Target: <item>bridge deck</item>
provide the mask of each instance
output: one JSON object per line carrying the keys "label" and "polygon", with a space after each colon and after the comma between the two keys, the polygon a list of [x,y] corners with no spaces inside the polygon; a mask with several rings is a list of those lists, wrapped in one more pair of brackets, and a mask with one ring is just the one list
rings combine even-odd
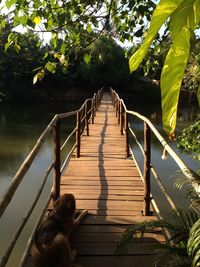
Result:
{"label": "bridge deck", "polygon": [[150,262],[152,258],[152,246],[159,242],[164,242],[164,237],[162,232],[151,233],[145,234],[143,240],[136,239],[131,246],[128,256],[119,258],[115,256],[115,248],[121,234],[126,229],[128,225],[148,220],[156,219],[155,216],[144,217],[141,212],[143,208],[143,183],[133,160],[126,157],[125,150],[125,138],[121,135],[114,108],[109,95],[105,93],[95,118],[95,123],[90,126],[90,137],[84,135],[81,139],[81,157],[77,158],[73,156],[68,166],[61,177],[61,194],[66,193],[72,193],[75,195],[78,209],[88,209],[89,213],[83,222],[78,231],[71,235],[71,239],[72,245],[78,250],[78,255],[76,262],[86,267],[103,267],[122,266],[126,267],[131,266],[150,266]]}

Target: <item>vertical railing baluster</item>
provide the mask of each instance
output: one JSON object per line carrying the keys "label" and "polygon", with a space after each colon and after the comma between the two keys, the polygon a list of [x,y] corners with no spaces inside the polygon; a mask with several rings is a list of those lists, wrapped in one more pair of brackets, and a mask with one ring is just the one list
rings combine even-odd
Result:
{"label": "vertical railing baluster", "polygon": [[130,156],[129,149],[129,134],[128,119],[128,114],[125,110],[125,126],[126,140],[126,156],[129,157]]}
{"label": "vertical railing baluster", "polygon": [[92,104],[91,102],[92,107],[91,112],[92,120],[92,124],[94,124],[94,107],[95,109],[94,104],[94,96],[92,99]]}
{"label": "vertical railing baluster", "polygon": [[146,216],[150,215],[150,200],[151,202],[150,193],[150,183],[151,159],[151,134],[149,125],[145,122],[144,123],[144,163],[144,175],[143,173],[144,179],[144,207],[143,214]]}
{"label": "vertical railing baluster", "polygon": [[85,124],[87,136],[89,136],[89,124],[88,119],[89,121],[88,114],[88,103],[86,100],[85,107]]}
{"label": "vertical railing baluster", "polygon": [[118,103],[118,99],[116,98],[114,98],[115,104],[116,118],[118,115],[118,110],[119,106]]}
{"label": "vertical railing baluster", "polygon": [[80,137],[81,133],[81,113],[79,110],[77,113],[76,129],[76,147],[77,145],[76,157],[79,158],[80,156],[80,147],[81,143],[80,145],[81,139]]}
{"label": "vertical railing baluster", "polygon": [[117,102],[118,108],[118,124],[120,124],[120,99],[118,99],[118,104]]}
{"label": "vertical railing baluster", "polygon": [[54,148],[54,167],[53,184],[53,201],[55,201],[60,195],[60,180],[61,174],[60,170],[61,166],[60,153],[60,119],[58,119],[53,129]]}
{"label": "vertical railing baluster", "polygon": [[122,136],[123,134],[123,107],[121,99],[120,101],[120,132]]}
{"label": "vertical railing baluster", "polygon": [[99,93],[97,91],[97,94],[95,96],[95,115],[97,110],[98,112],[98,103]]}
{"label": "vertical railing baluster", "polygon": [[97,99],[96,101],[97,96],[95,92],[94,99],[94,118],[96,115],[97,106],[96,108],[97,103]]}

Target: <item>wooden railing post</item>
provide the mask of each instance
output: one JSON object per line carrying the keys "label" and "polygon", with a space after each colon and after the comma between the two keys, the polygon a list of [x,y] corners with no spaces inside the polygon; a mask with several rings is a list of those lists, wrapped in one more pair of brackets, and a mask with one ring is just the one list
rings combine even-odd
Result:
{"label": "wooden railing post", "polygon": [[94,118],[96,115],[97,106],[96,108],[97,103],[97,99],[96,101],[97,96],[95,92],[94,97]]}
{"label": "wooden railing post", "polygon": [[115,101],[115,105],[116,117],[118,117],[118,110],[119,106],[118,103],[118,99],[116,98],[113,100]]}
{"label": "wooden railing post", "polygon": [[89,136],[89,127],[88,112],[88,102],[86,102],[85,105],[85,124],[87,136]]}
{"label": "wooden railing post", "polygon": [[144,208],[143,212],[144,216],[147,216],[151,214],[150,209],[150,200],[151,202],[150,193],[150,174],[151,168],[150,164],[151,160],[151,134],[149,125],[145,122],[144,123],[144,163],[144,203]]}
{"label": "wooden railing post", "polygon": [[80,156],[80,144],[81,140],[80,136],[81,132],[81,114],[79,110],[77,113],[76,129],[76,142],[77,150],[76,155],[78,159]]}
{"label": "wooden railing post", "polygon": [[95,109],[94,104],[94,97],[93,97],[91,105],[92,105],[91,113],[92,119],[92,124],[94,124],[94,107]]}
{"label": "wooden railing post", "polygon": [[121,102],[118,98],[118,104],[117,102],[118,108],[118,115],[117,113],[118,119],[118,124],[120,124],[120,102]]}
{"label": "wooden railing post", "polygon": [[53,185],[53,193],[52,198],[53,196],[53,201],[57,201],[56,200],[60,195],[60,178],[61,174],[60,170],[61,166],[60,153],[60,119],[58,119],[53,129],[54,148],[54,168]]}
{"label": "wooden railing post", "polygon": [[121,99],[120,101],[120,132],[122,136],[123,134],[123,107]]}
{"label": "wooden railing post", "polygon": [[129,134],[128,119],[128,115],[126,111],[125,112],[125,126],[126,140],[126,156],[129,157],[130,156],[129,149]]}
{"label": "wooden railing post", "polygon": [[98,99],[99,95],[98,92],[95,96],[95,115],[97,110],[98,112]]}

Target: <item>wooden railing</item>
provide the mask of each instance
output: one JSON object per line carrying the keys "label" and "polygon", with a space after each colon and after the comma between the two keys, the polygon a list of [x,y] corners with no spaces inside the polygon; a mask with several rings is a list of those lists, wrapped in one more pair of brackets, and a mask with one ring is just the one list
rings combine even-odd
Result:
{"label": "wooden railing", "polygon": [[[38,225],[42,219],[48,205],[51,200],[55,201],[59,197],[60,193],[60,180],[61,174],[68,161],[76,147],[76,156],[80,157],[81,140],[81,136],[84,132],[89,136],[89,124],[94,122],[95,115],[101,100],[103,90],[101,89],[96,93],[94,94],[93,98],[86,99],[83,105],[79,109],[74,111],[61,114],[56,114],[39,138],[31,151],[21,166],[12,180],[9,187],[0,202],[0,216],[1,218],[12,199],[16,191],[35,159],[42,147],[42,146],[51,133],[53,137],[54,144],[53,155],[54,153],[53,160],[46,171],[45,175],[38,192],[31,206],[26,214],[23,218],[18,228],[14,234],[3,256],[0,261],[0,267],[4,267],[7,263],[10,255],[21,233],[28,221],[38,201],[45,186],[48,177],[53,169],[53,185],[48,199],[45,208],[39,218],[35,228],[34,228],[27,247],[22,258],[21,266],[24,266],[26,256],[31,244],[31,241]],[[60,135],[61,129],[61,124],[64,119],[71,117],[72,116],[76,116],[76,126],[61,146],[61,139]],[[76,139],[75,143],[65,159],[61,167],[61,151],[65,148],[69,141],[76,133]]]}
{"label": "wooden railing", "polygon": [[[130,149],[129,134],[133,137],[141,150],[144,157],[143,177],[144,183],[144,202],[143,215],[151,215],[150,209],[150,205],[152,201],[151,192],[151,184],[150,177],[151,173],[152,173],[158,184],[162,192],[165,196],[168,202],[172,209],[175,209],[176,207],[172,199],[164,187],[163,184],[154,167],[151,163],[151,134],[153,133],[156,137],[163,147],[165,153],[169,153],[169,154],[179,167],[182,172],[190,181],[194,180],[194,176],[190,169],[188,168],[182,160],[175,152],[157,130],[150,120],[138,113],[127,109],[125,104],[123,100],[119,96],[116,91],[111,88],[110,90],[112,98],[112,101],[115,107],[116,111],[116,115],[118,118],[118,122],[120,125],[120,133],[123,135],[125,131],[126,145],[126,154],[128,158],[130,155]],[[144,143],[143,147],[139,142],[134,132],[129,123],[129,117],[133,116],[139,118],[144,124],[144,138],[143,136]],[[200,193],[200,189],[198,186],[194,188],[199,195]]]}

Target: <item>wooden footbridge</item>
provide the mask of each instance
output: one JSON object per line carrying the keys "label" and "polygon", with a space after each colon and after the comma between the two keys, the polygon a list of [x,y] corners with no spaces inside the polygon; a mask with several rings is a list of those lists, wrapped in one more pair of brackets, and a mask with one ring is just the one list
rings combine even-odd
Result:
{"label": "wooden footbridge", "polygon": [[[0,204],[0,214],[3,215],[21,181],[49,134],[53,132],[54,146],[54,161],[50,164],[35,200],[9,244],[7,249],[0,262],[0,267],[6,266],[13,249],[17,244],[17,240],[35,207],[52,169],[54,173],[52,190],[43,211],[39,216],[28,242],[20,263],[15,266],[23,266],[30,267],[34,266],[29,255],[29,250],[36,230],[46,213],[51,207],[51,202],[57,199],[60,194],[73,193],[76,199],[77,209],[88,209],[89,213],[82,223],[80,229],[71,236],[72,246],[79,252],[75,261],[85,267],[140,266],[149,266],[154,253],[152,249],[158,243],[165,242],[166,235],[161,231],[146,233],[141,242],[140,238],[135,238],[132,243],[127,255],[122,257],[116,257],[115,250],[119,239],[124,230],[130,225],[149,220],[156,220],[161,215],[151,195],[150,184],[150,173],[152,172],[172,208],[176,208],[174,202],[164,188],[150,160],[151,132],[159,139],[164,148],[173,158],[183,172],[190,178],[192,175],[180,158],[175,153],[155,128],[149,120],[136,112],[128,111],[123,101],[113,89],[108,92],[101,90],[92,98],[87,99],[81,108],[76,111],[56,115],[38,140],[35,146],[13,179],[9,188]],[[133,130],[129,124],[129,116],[135,116],[144,121],[144,147],[140,147],[144,156],[144,170],[139,170],[130,146],[130,135],[136,138]],[[76,128],[69,135],[61,146],[60,137],[61,121],[70,116],[77,116]],[[76,135],[76,141],[62,166],[61,153],[68,141],[74,135]]]}

